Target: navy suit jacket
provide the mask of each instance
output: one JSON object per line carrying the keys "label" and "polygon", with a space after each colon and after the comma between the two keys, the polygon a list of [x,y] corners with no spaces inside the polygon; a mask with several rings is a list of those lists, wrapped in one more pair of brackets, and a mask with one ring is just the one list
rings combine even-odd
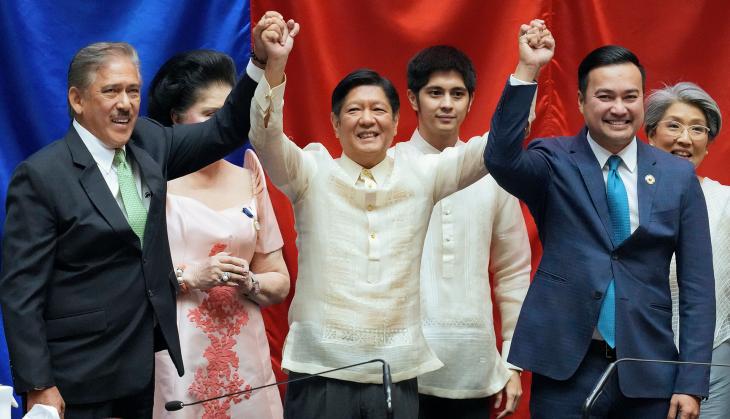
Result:
{"label": "navy suit jacket", "polygon": [[[577,136],[535,140],[525,149],[522,144],[530,106],[537,85],[513,86],[507,84],[492,120],[484,159],[491,174],[502,187],[526,203],[535,219],[544,253],[522,308],[514,335],[508,361],[525,369],[559,380],[566,380],[574,374],[587,352],[597,321],[604,293],[611,279],[615,279],[616,301],[616,351],[619,358],[627,357],[704,362],[710,362],[715,323],[714,281],[707,213],[703,194],[691,164],[639,141],[637,154],[639,226],[625,242],[613,243],[602,170],[586,139],[586,127]],[[667,398],[676,392],[702,396],[708,395],[709,367],[622,363],[618,370],[620,390],[628,397]],[[680,297],[680,337],[679,354],[674,343],[671,325],[672,313],[668,274],[673,253],[676,257]]]}
{"label": "navy suit jacket", "polygon": [[129,225],[91,155],[74,128],[70,128],[64,138],[42,149],[17,166],[8,189],[0,296],[15,387],[18,392],[56,385],[65,401],[72,404],[103,402],[138,393],[151,381],[154,367],[154,350],[167,349],[180,375],[183,370],[177,327],[175,297],[178,285],[172,267],[165,219],[166,181],[194,171],[221,158],[246,141],[249,128],[250,103],[257,83],[245,75],[229,96],[225,106],[205,123],[165,127],[144,117],[138,120],[126,149],[137,164],[143,182],[151,193],[143,246]]}

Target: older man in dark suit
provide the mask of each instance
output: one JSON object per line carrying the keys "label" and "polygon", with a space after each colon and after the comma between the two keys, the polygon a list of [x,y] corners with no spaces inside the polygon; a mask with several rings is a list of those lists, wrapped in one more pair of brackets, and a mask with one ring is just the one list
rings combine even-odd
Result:
{"label": "older man in dark suit", "polygon": [[[81,49],[71,61],[68,78],[68,100],[73,123],[64,137],[39,151],[17,166],[8,190],[0,295],[16,390],[27,395],[28,409],[37,403],[54,406],[68,417],[150,417],[153,400],[154,351],[167,349],[181,376],[183,369],[176,323],[175,296],[178,285],[171,263],[165,217],[166,181],[193,172],[217,160],[243,144],[249,130],[249,107],[260,71],[250,66],[223,106],[208,122],[167,128],[147,118],[138,119],[141,84],[137,51],[125,43],[96,43]],[[227,275],[230,281],[243,278],[233,265]]]}

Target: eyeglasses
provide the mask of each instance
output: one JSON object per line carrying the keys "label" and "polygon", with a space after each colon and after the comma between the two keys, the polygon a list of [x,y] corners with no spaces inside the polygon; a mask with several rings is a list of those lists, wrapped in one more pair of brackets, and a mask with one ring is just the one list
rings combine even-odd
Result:
{"label": "eyeglasses", "polygon": [[686,125],[674,120],[664,120],[657,123],[669,134],[678,137],[682,135],[685,130],[687,131],[688,135],[691,140],[701,140],[706,138],[710,132],[710,128],[702,125]]}

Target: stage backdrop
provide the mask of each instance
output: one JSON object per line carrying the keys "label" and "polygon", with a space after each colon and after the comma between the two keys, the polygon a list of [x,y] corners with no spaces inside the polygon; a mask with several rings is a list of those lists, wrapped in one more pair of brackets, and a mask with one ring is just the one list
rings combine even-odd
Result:
{"label": "stage backdrop", "polygon": [[[730,93],[725,88],[725,69],[730,59],[730,36],[723,28],[730,15],[724,1],[655,1],[615,0],[611,2],[581,0],[445,1],[425,0],[399,1],[369,0],[358,3],[333,0],[252,0],[251,11],[254,21],[269,9],[277,9],[301,22],[303,28],[290,61],[285,128],[301,146],[311,141],[321,141],[336,155],[341,151],[329,124],[329,94],[342,75],[357,67],[371,67],[392,78],[405,103],[405,65],[412,55],[425,46],[444,42],[461,48],[473,58],[479,76],[476,99],[463,130],[464,138],[486,131],[500,91],[516,62],[516,41],[519,24],[538,16],[548,22],[558,43],[556,58],[541,74],[538,117],[533,128],[533,136],[572,134],[579,130],[583,121],[576,107],[576,71],[579,60],[590,50],[604,43],[619,43],[637,52],[648,71],[647,88],[689,79],[706,88],[718,101],[722,109],[730,109]],[[3,203],[10,174],[20,160],[63,134],[68,127],[65,78],[69,60],[77,49],[94,41],[117,40],[131,42],[141,53],[143,79],[149,81],[159,65],[173,53],[194,48],[214,48],[233,55],[241,71],[249,52],[248,0],[219,0],[203,3],[192,0],[135,0],[120,4],[63,0],[52,2],[30,2],[12,0],[0,2],[0,68],[2,112],[0,119],[0,199]],[[721,162],[730,156],[727,134],[721,134],[699,172],[730,184],[730,173]],[[270,307],[265,312],[273,358],[278,361],[286,328],[287,304]],[[291,210],[280,194],[273,195],[286,240],[285,256],[293,279],[297,276]],[[403,107],[398,140],[406,140],[415,127],[415,117],[407,106]],[[9,383],[6,355],[0,341],[0,383]],[[529,226],[534,249],[533,262],[540,258],[533,225]],[[527,400],[525,396],[517,418],[527,418]],[[4,206],[0,211],[0,220],[5,220]]]}
{"label": "stage backdrop", "polygon": [[[648,71],[647,90],[683,80],[693,80],[711,93],[730,117],[730,97],[725,69],[730,62],[730,35],[723,29],[730,15],[725,1],[693,1],[577,0],[450,1],[436,0],[403,1],[391,0],[372,0],[361,2],[313,0],[252,0],[252,19],[254,23],[266,10],[274,9],[299,21],[302,27],[288,66],[284,131],[301,146],[314,141],[324,143],[333,155],[340,155],[341,149],[329,123],[330,93],[341,77],[357,67],[370,67],[391,78],[401,95],[402,107],[397,141],[407,140],[415,127],[416,117],[406,103],[406,63],[419,49],[435,44],[449,44],[464,50],[474,61],[478,75],[476,98],[462,131],[464,138],[485,132],[504,84],[517,63],[517,38],[519,25],[535,18],[544,18],[556,38],[557,49],[554,61],[541,73],[536,120],[532,130],[532,137],[574,134],[582,128],[582,117],[577,109],[577,66],[584,55],[600,45],[611,43],[624,45],[637,54]],[[715,142],[699,173],[730,184],[730,172],[724,163],[730,156],[730,134],[724,132]],[[540,250],[532,220],[527,216],[533,250],[533,265],[539,260]],[[524,397],[517,418],[527,418],[528,397]],[[529,390],[529,374],[523,374],[524,389]],[[287,307],[272,307],[283,317]],[[284,208],[284,200],[277,196],[277,208]],[[285,230],[289,242],[294,232]]]}

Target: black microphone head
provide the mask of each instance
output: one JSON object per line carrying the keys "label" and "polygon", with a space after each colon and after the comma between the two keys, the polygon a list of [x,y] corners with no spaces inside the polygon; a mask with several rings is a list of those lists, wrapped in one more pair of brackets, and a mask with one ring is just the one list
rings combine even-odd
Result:
{"label": "black microphone head", "polygon": [[181,409],[184,407],[184,403],[181,401],[170,401],[165,403],[165,409],[168,411],[176,411]]}

